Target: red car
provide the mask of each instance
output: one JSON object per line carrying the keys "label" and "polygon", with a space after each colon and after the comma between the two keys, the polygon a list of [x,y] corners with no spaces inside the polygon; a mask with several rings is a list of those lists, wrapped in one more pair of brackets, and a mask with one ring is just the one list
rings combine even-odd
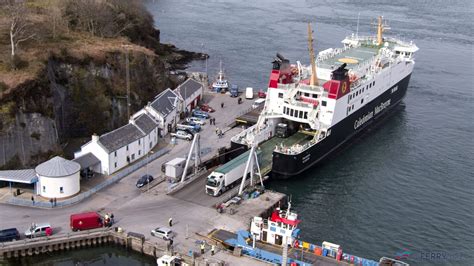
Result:
{"label": "red car", "polygon": [[214,110],[216,109],[214,109],[208,105],[207,104],[203,104],[199,106],[200,110],[211,113],[216,111]]}
{"label": "red car", "polygon": [[261,98],[266,98],[266,94],[263,90],[259,90],[258,93],[258,97]]}

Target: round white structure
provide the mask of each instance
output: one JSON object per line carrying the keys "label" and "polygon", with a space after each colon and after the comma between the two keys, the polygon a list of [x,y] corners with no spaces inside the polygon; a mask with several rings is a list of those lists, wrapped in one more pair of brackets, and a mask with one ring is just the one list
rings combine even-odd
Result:
{"label": "round white structure", "polygon": [[40,196],[48,198],[63,198],[72,196],[76,194],[80,191],[80,165],[75,162],[67,160],[61,157],[57,156],[37,166],[35,170],[39,180],[38,183],[38,189]]}

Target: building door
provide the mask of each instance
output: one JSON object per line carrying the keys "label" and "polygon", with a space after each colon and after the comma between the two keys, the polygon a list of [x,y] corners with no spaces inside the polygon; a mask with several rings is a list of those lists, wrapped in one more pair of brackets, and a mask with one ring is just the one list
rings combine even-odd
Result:
{"label": "building door", "polygon": [[264,242],[268,241],[267,240],[267,231],[263,231],[262,240]]}
{"label": "building door", "polygon": [[275,234],[275,244],[278,245],[282,245],[282,236],[277,234]]}

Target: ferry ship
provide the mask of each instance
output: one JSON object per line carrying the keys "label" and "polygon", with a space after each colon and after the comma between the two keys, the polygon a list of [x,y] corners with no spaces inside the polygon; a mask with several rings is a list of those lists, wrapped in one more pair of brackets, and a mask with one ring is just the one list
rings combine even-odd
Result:
{"label": "ferry ship", "polygon": [[402,100],[405,95],[415,63],[414,55],[418,48],[413,42],[406,42],[399,39],[382,36],[388,27],[381,16],[377,18],[377,34],[373,36],[361,36],[353,34],[342,41],[343,47],[321,51],[315,59],[314,55],[311,25],[308,23],[308,40],[311,64],[305,67],[298,61],[294,64],[290,64],[289,60],[278,54],[273,62],[273,67],[270,76],[265,104],[257,123],[231,139],[232,150],[243,147],[247,149],[253,145],[271,145],[272,177],[286,178],[300,174],[316,164],[391,110]]}

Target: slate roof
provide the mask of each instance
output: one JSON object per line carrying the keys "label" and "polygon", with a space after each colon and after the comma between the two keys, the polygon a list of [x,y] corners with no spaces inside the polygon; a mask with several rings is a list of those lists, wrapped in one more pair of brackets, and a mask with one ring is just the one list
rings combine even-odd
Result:
{"label": "slate roof", "polygon": [[79,163],[81,167],[81,170],[91,166],[93,166],[99,163],[100,163],[100,161],[96,156],[91,153],[87,153],[77,158],[73,159],[73,161]]}
{"label": "slate roof", "polygon": [[136,126],[142,130],[146,134],[148,134],[154,129],[158,126],[158,123],[153,120],[148,114],[145,113],[140,115],[134,119],[135,123]]}
{"label": "slate roof", "polygon": [[68,160],[58,156],[57,156],[39,165],[35,169],[36,173],[41,176],[52,177],[59,177],[68,176],[77,173],[80,169],[79,163]]}
{"label": "slate roof", "polygon": [[172,90],[168,88],[168,89],[159,94],[151,104],[151,107],[161,114],[165,117],[173,111],[176,107],[175,103],[176,103],[178,97]]}
{"label": "slate roof", "polygon": [[186,99],[189,97],[201,88],[203,85],[197,81],[191,78],[188,78],[188,79],[176,88],[184,99]]}
{"label": "slate roof", "polygon": [[0,171],[0,181],[5,181],[9,182],[22,183],[31,184],[37,181],[37,178],[36,173],[34,169],[26,169],[22,170],[6,170]]}
{"label": "slate roof", "polygon": [[105,134],[99,137],[99,143],[110,153],[115,151],[145,136],[135,125],[131,124],[126,125],[121,127],[115,130]]}

